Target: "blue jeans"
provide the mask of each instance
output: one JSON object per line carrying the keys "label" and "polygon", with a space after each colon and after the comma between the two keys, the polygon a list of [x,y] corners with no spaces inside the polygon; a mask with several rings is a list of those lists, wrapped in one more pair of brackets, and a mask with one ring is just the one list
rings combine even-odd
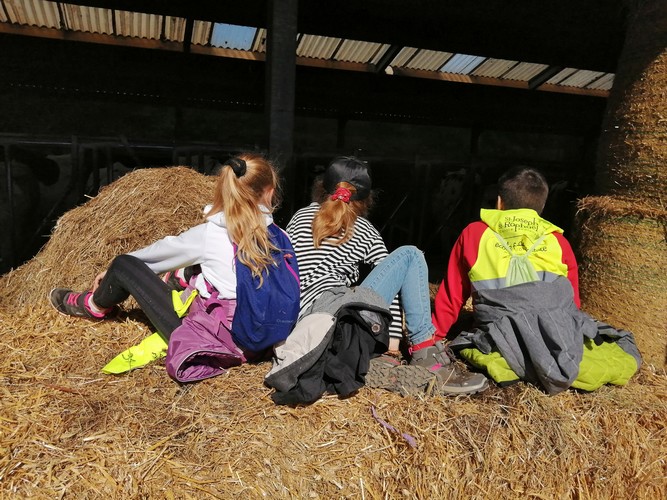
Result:
{"label": "blue jeans", "polygon": [[389,305],[399,291],[408,331],[410,344],[415,345],[432,338],[436,330],[431,320],[430,300],[428,282],[428,269],[422,252],[416,246],[401,246],[391,253],[376,266],[360,285],[371,289],[379,294]]}

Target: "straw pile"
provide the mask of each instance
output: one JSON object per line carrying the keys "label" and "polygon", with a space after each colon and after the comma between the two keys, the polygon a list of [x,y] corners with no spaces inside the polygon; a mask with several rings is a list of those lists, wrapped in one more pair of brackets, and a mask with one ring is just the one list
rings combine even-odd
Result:
{"label": "straw pile", "polygon": [[185,167],[174,167],[165,169],[141,169],[124,176],[112,184],[103,188],[100,194],[85,204],[64,214],[58,222],[51,239],[37,256],[23,266],[3,277],[1,283],[11,289],[13,293],[0,296],[0,309],[43,302],[49,290],[56,286],[67,286],[79,291],[90,287],[95,276],[107,268],[111,260],[117,255],[141,248],[165,236],[176,234],[204,221],[202,209],[206,204],[211,203],[215,180]]}
{"label": "straw pile", "polygon": [[605,387],[592,394],[568,392],[552,398],[523,383],[506,389],[492,388],[484,396],[418,399],[365,388],[346,400],[330,396],[306,407],[281,407],[274,405],[262,380],[269,363],[239,367],[220,377],[184,387],[168,379],[161,362],[117,378],[100,374],[100,367],[115,354],[151,332],[141,315],[129,305],[117,321],[94,322],[58,315],[46,305],[45,291],[54,284],[85,286],[116,252],[130,250],[197,222],[210,193],[210,180],[183,168],[142,170],[125,176],[83,206],[68,212],[60,221],[48,245],[29,263],[1,279],[5,296],[0,311],[0,337],[3,347],[0,362],[0,498],[228,498],[237,494],[247,498],[510,498],[515,497],[660,498],[667,484],[667,376],[657,369],[645,368],[625,388]]}
{"label": "straw pile", "polygon": [[664,276],[667,263],[667,219],[665,205],[667,190],[667,92],[667,33],[664,28],[667,22],[667,3],[662,0],[625,1],[627,11],[627,32],[607,106],[599,141],[596,162],[596,187],[603,196],[585,199],[580,203],[579,224],[582,228],[581,261],[582,301],[590,313],[613,324],[634,330],[647,361],[663,367],[667,361],[667,290]]}
{"label": "straw pile", "polygon": [[634,333],[639,347],[646,361],[663,367],[667,361],[667,281],[664,276],[667,265],[667,210],[652,207],[639,201],[619,197],[602,196],[580,199],[577,219],[580,236],[579,242],[582,308],[595,317],[617,327],[628,329]]}
{"label": "straw pile", "polygon": [[597,172],[597,187],[603,194],[614,194],[646,201],[657,206],[664,206],[667,188],[667,74],[667,4],[663,0],[626,1],[628,25],[624,45],[619,59],[598,145]]}

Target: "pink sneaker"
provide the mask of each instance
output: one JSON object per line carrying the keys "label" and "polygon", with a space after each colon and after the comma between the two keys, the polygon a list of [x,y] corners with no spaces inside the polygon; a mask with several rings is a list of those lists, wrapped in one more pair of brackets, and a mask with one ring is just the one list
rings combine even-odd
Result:
{"label": "pink sneaker", "polygon": [[92,311],[87,304],[88,297],[92,292],[89,291],[77,293],[65,288],[53,288],[49,294],[50,303],[61,314],[92,319],[105,319],[114,308],[109,308],[105,313],[99,314]]}

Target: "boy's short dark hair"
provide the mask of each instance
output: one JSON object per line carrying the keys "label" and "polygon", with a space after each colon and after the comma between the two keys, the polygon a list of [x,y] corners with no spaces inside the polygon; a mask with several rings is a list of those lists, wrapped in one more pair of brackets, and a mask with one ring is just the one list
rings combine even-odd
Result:
{"label": "boy's short dark hair", "polygon": [[504,173],[498,180],[498,193],[503,202],[505,209],[514,209],[527,208],[535,210],[539,215],[542,211],[547,199],[549,188],[547,181],[543,174],[536,169],[524,166],[516,166]]}

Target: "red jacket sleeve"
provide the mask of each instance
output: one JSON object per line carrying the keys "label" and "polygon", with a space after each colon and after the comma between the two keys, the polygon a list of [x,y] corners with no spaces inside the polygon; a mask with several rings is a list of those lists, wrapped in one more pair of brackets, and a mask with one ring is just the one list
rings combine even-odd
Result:
{"label": "red jacket sleeve", "polygon": [[469,277],[469,271],[477,259],[479,243],[482,234],[488,226],[481,222],[475,222],[466,227],[457,240],[451,252],[445,276],[437,292],[434,303],[434,311],[432,315],[432,321],[437,329],[436,336],[444,338],[456,321],[463,306],[471,294],[471,285]]}
{"label": "red jacket sleeve", "polygon": [[567,277],[571,284],[574,292],[574,301],[577,307],[580,308],[579,282],[578,277],[578,265],[574,253],[568,240],[562,235],[564,234],[554,232],[553,234],[555,235],[562,249],[562,261],[568,268]]}

